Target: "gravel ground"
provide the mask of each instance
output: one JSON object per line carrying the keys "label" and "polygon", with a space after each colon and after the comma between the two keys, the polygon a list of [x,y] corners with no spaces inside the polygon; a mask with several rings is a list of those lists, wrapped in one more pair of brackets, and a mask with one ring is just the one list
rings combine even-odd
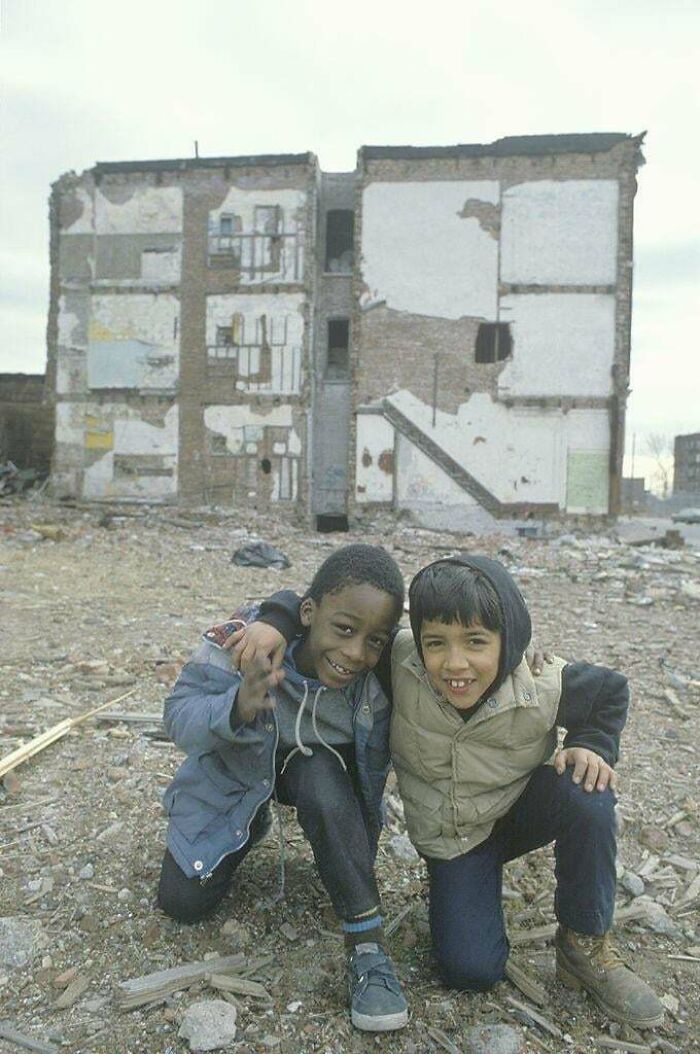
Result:
{"label": "gravel ground", "polygon": [[[700,724],[700,551],[691,544],[680,550],[620,544],[613,530],[595,535],[561,526],[545,541],[492,535],[478,540],[412,528],[404,522],[379,521],[356,535],[313,535],[269,517],[241,520],[229,513],[83,508],[11,499],[0,504],[0,728],[2,757],[53,725],[130,692],[113,710],[156,717],[144,723],[90,719],[5,777],[0,794],[0,1020],[48,1048],[78,1052],[178,1054],[190,1047],[177,1033],[185,1010],[199,1000],[223,997],[205,980],[133,1010],[119,1009],[120,982],[214,955],[242,955],[254,994],[222,994],[237,1006],[237,1036],[226,1049],[244,1052],[424,1052],[516,1049],[475,1045],[474,1026],[506,1024],[498,1043],[517,1035],[523,1051],[700,1050],[700,809],[698,735]],[[546,939],[520,941],[523,932],[552,922],[552,851],[542,850],[507,867],[505,901],[516,962],[546,990],[546,1002],[538,1007],[507,981],[485,995],[461,995],[440,987],[429,958],[424,867],[406,855],[400,804],[390,783],[388,826],[377,863],[395,960],[408,991],[412,1021],[404,1032],[374,1038],[351,1030],[345,1003],[342,945],[304,840],[289,809],[283,815],[287,870],[285,899],[276,903],[280,850],[275,830],[241,868],[236,908],[227,900],[213,919],[193,927],[180,927],[157,912],[153,900],[166,829],[159,798],[182,757],[158,730],[163,696],[204,628],[228,614],[241,598],[262,597],[282,586],[302,587],[333,546],[356,540],[384,543],[407,575],[454,547],[501,555],[527,595],[539,644],[566,657],[617,666],[630,677],[634,699],[620,761],[619,907],[636,905],[644,916],[617,925],[620,950],[663,998],[668,1011],[664,1027],[644,1035],[609,1024],[584,996],[566,990],[555,981],[552,948]],[[254,537],[283,548],[293,565],[286,571],[243,569],[229,563],[232,551]],[[544,1026],[510,1000],[537,1010]],[[0,1051],[21,1049],[0,1038]]]}

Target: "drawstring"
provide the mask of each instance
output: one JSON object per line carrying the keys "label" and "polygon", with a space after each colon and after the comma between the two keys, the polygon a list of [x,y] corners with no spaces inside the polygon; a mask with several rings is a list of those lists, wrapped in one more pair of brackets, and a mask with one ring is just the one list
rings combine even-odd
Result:
{"label": "drawstring", "polygon": [[[261,908],[270,908],[283,899],[285,894],[285,847],[282,814],[275,789],[273,794],[278,827],[279,857],[279,879],[277,892],[268,900],[262,903]],[[298,752],[308,757],[313,755],[313,750],[302,742],[301,735],[301,722],[308,698],[309,692],[308,682],[304,681],[304,693],[298,709],[295,724],[295,747],[286,757],[279,774],[283,774],[291,758]],[[328,750],[337,758],[346,773],[347,765],[341,754],[323,739],[317,725],[317,707],[321,695],[324,690],[324,686],[320,686],[316,692],[312,704],[311,717],[313,731],[319,743]]]}
{"label": "drawstring", "polygon": [[[321,686],[316,693],[312,707],[312,728],[319,742],[323,746],[336,756],[345,772],[347,772],[347,766],[340,753],[324,740],[318,729],[316,720],[317,706],[319,698],[324,689]],[[308,754],[312,753],[309,749]],[[299,721],[299,716],[296,720]]]}
{"label": "drawstring", "polygon": [[[296,746],[286,757],[280,773],[282,775],[292,757],[298,752],[308,757],[313,755],[312,749],[301,740],[301,724],[309,693],[308,681],[304,681],[304,693],[297,712],[294,732]],[[312,704],[311,717],[313,731],[319,743],[334,755],[340,763],[343,769],[347,773],[347,766],[341,754],[323,739],[317,725],[317,710],[320,697],[325,688],[321,685],[316,692]]]}

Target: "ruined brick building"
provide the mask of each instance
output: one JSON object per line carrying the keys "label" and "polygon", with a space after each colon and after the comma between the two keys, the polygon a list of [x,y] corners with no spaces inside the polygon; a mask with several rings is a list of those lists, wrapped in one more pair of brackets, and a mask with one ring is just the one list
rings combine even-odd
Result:
{"label": "ruined brick building", "polygon": [[362,147],[354,173],[322,173],[313,154],[106,163],[57,180],[51,198],[51,289],[48,378],[56,408],[55,489],[93,499],[129,498],[295,510],[319,525],[378,508],[410,509],[419,522],[463,526],[474,516],[559,512],[605,514],[618,508],[629,370],[633,208],[642,137],[608,133],[506,138],[489,145],[442,147]]}

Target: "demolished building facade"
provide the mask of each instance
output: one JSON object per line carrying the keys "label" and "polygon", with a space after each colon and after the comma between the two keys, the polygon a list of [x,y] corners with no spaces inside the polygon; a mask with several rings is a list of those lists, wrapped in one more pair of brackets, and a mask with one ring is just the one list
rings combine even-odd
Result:
{"label": "demolished building facade", "polygon": [[362,147],[354,173],[322,173],[313,154],[99,164],[81,175],[66,174],[54,186],[51,201],[51,284],[47,376],[57,412],[53,488],[87,499],[128,499],[291,509],[318,525],[382,508],[406,509],[426,525],[465,527],[475,515],[573,513],[605,514],[618,511],[630,350],[633,206],[642,137],[611,134],[509,138],[487,145],[444,147]]}

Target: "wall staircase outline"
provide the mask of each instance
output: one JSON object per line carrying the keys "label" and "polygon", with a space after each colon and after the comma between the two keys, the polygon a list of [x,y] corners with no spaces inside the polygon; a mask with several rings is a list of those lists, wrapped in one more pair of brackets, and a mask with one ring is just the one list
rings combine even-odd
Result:
{"label": "wall staircase outline", "polygon": [[494,516],[499,517],[504,515],[506,510],[500,500],[486,488],[419,426],[412,421],[386,397],[382,402],[382,411],[386,419],[399,432],[440,468],[451,479],[463,490],[469,494],[484,508]]}

